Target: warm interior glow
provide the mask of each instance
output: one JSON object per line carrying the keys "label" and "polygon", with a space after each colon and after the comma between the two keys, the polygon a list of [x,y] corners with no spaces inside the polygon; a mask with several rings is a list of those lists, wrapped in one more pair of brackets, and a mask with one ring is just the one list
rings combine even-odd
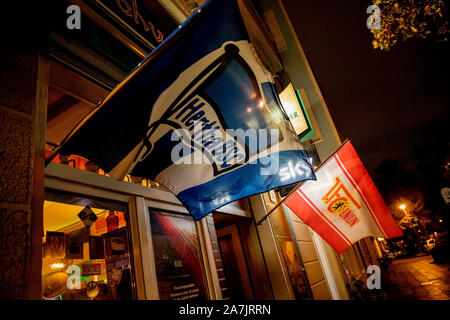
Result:
{"label": "warm interior glow", "polygon": [[258,106],[259,108],[263,108],[264,106],[264,101],[260,100]]}
{"label": "warm interior glow", "polygon": [[[44,210],[45,214],[43,224],[44,222],[44,231],[58,231],[63,228],[77,223],[83,224],[77,215],[84,207],[84,205],[76,205],[64,204],[56,202],[45,200],[44,203]],[[92,208],[95,214],[100,217],[101,214],[105,214],[106,210],[102,209]]]}
{"label": "warm interior glow", "polygon": [[407,205],[403,204],[398,207],[403,210],[407,207],[405,206]]}
{"label": "warm interior glow", "polygon": [[64,267],[64,264],[62,263],[53,263],[53,265],[52,263],[50,267],[52,270],[56,269],[60,269]]}

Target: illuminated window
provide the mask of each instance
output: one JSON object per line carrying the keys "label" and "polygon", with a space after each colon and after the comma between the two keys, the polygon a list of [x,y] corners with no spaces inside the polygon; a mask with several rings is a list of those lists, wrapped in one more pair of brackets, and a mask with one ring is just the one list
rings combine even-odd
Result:
{"label": "illuminated window", "polygon": [[127,225],[127,205],[96,199],[83,198],[66,194],[53,193],[47,192],[44,204],[44,226],[43,249],[42,278],[42,298],[56,300],[128,300],[133,298],[131,251]]}

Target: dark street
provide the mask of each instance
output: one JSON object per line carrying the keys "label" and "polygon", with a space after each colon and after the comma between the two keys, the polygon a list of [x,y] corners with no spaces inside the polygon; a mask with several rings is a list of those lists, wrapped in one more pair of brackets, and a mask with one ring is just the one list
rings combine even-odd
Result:
{"label": "dark street", "polygon": [[388,268],[381,280],[385,282],[383,287],[387,294],[388,299],[404,299],[427,300],[448,300],[450,294],[449,287],[450,279],[448,271],[450,264],[434,264],[432,256],[419,256],[395,259]]}

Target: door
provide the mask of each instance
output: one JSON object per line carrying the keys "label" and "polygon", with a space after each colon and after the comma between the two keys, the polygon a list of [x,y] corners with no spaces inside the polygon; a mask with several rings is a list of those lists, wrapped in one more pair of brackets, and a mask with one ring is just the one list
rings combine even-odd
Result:
{"label": "door", "polygon": [[228,287],[228,291],[230,299],[244,299],[249,300],[254,299],[254,295],[246,261],[240,239],[238,229],[236,225],[231,225],[217,230],[217,236],[222,258],[224,271]]}

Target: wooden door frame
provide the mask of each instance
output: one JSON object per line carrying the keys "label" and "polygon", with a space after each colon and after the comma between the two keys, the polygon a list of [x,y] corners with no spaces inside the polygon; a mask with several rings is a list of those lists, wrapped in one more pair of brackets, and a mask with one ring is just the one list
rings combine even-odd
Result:
{"label": "wooden door frame", "polygon": [[216,230],[217,238],[220,246],[219,239],[224,236],[231,235],[231,237],[236,258],[238,262],[238,267],[243,287],[246,300],[250,300],[254,299],[254,295],[252,285],[250,278],[248,267],[241,242],[238,228],[236,224],[233,224]]}

